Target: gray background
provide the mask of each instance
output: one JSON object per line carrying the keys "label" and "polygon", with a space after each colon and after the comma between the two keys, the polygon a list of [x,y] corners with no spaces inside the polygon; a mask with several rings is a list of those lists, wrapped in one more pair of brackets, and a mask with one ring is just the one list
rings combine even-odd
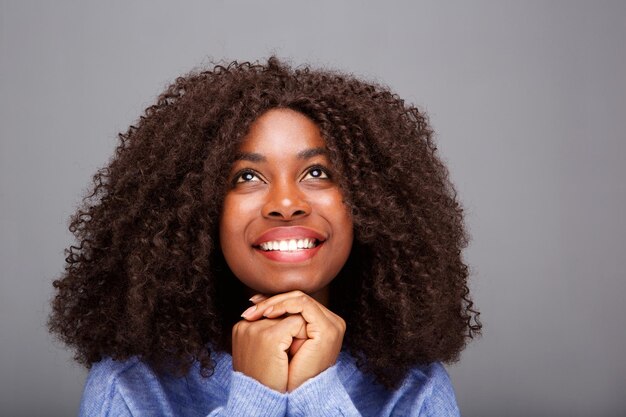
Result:
{"label": "gray background", "polygon": [[625,249],[626,157],[626,3],[599,1],[388,2],[332,1],[70,2],[0,1],[0,9],[0,345],[0,415],[75,415],[86,372],[71,362],[71,354],[47,334],[45,326],[52,281],[63,270],[63,249],[73,241],[66,222],[86,191],[93,173],[107,162],[117,142],[116,133],[126,129],[175,77],[214,58],[257,60],[274,52],[295,62],[325,65],[387,84],[407,100],[427,111],[435,128],[440,150],[467,210],[467,221],[473,240],[465,255],[472,269],[472,290],[484,324],[484,337],[468,346],[460,363],[449,367],[464,416],[626,416],[626,335],[623,319],[626,315]]}

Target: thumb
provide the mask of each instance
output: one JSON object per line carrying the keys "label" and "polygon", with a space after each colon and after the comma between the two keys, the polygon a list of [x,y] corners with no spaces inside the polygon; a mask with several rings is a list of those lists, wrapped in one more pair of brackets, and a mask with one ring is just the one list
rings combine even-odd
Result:
{"label": "thumb", "polygon": [[[295,341],[294,339],[307,339],[306,326],[306,322],[300,314],[295,314],[286,317],[274,326],[274,330],[280,333],[279,342],[279,346],[282,351],[287,351]],[[301,343],[297,346],[296,351],[300,347]]]}
{"label": "thumb", "polygon": [[294,356],[300,348],[306,341],[306,338],[295,338],[290,346],[288,354],[290,358]]}

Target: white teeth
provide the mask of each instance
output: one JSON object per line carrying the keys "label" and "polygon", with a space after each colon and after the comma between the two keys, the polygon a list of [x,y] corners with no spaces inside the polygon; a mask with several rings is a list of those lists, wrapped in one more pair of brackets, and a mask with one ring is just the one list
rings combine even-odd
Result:
{"label": "white teeth", "polygon": [[269,251],[273,250],[286,251],[296,251],[299,249],[308,249],[312,248],[316,246],[316,242],[314,238],[306,238],[304,239],[295,239],[276,241],[271,241],[265,242],[259,245],[262,250]]}

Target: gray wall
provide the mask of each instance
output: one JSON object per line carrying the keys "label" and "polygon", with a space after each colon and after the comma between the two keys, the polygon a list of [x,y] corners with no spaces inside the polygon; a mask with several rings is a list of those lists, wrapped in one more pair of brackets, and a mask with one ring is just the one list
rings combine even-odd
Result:
{"label": "gray wall", "polygon": [[407,100],[426,109],[437,132],[439,147],[467,210],[467,221],[473,240],[465,255],[473,270],[472,289],[484,323],[484,337],[470,345],[459,364],[449,367],[464,416],[626,416],[626,333],[622,319],[626,316],[624,268],[626,239],[626,141],[626,2],[593,1],[391,2],[329,1],[253,1],[143,2],[0,1],[0,347],[0,410],[2,415],[75,415],[86,373],[71,362],[71,355],[45,332],[52,281],[63,270],[63,249],[72,242],[66,223],[98,167],[106,163],[116,144],[116,133],[126,128],[173,78],[214,58],[256,60],[274,52],[295,62],[327,65],[386,83]]}

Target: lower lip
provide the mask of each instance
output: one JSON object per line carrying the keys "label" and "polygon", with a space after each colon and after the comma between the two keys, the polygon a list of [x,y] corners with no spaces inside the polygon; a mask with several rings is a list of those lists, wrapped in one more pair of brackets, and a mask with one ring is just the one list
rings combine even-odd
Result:
{"label": "lower lip", "polygon": [[294,263],[301,262],[305,261],[315,256],[324,243],[324,241],[315,247],[311,249],[303,249],[295,251],[265,251],[261,249],[255,248],[255,250],[259,252],[268,259],[278,262]]}

